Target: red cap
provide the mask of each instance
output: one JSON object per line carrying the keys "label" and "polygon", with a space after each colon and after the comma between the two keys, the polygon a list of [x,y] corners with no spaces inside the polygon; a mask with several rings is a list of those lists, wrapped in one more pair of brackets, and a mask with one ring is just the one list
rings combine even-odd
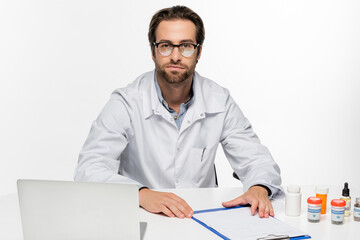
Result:
{"label": "red cap", "polygon": [[311,204],[321,204],[322,203],[322,199],[318,197],[309,197],[307,200],[308,203]]}
{"label": "red cap", "polygon": [[346,206],[346,202],[344,200],[338,199],[333,199],[331,202],[331,206],[340,207],[344,207]]}

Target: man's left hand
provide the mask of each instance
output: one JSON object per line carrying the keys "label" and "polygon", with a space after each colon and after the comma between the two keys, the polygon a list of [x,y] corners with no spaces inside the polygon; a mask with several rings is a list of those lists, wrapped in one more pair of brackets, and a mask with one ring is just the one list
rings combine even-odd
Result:
{"label": "man's left hand", "polygon": [[264,187],[258,186],[252,186],[248,191],[239,197],[227,202],[223,202],[222,205],[225,207],[233,207],[239,205],[243,205],[250,204],[251,206],[251,212],[254,216],[255,214],[257,209],[258,209],[258,213],[261,218],[264,217],[268,219],[269,215],[274,216],[274,211],[271,203],[268,197],[268,192]]}

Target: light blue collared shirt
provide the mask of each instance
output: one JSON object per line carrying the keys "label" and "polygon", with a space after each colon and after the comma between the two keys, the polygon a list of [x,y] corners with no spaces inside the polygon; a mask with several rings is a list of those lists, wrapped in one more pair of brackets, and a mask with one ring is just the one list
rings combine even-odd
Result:
{"label": "light blue collared shirt", "polygon": [[180,106],[180,110],[179,114],[174,110],[169,107],[167,101],[163,98],[160,87],[157,80],[156,73],[155,71],[155,82],[156,90],[158,97],[159,100],[162,104],[169,112],[175,121],[176,125],[177,125],[178,129],[180,129],[182,122],[190,105],[193,103],[194,99],[193,90],[191,86],[191,91],[190,95],[191,95],[190,99],[186,102],[181,104]]}

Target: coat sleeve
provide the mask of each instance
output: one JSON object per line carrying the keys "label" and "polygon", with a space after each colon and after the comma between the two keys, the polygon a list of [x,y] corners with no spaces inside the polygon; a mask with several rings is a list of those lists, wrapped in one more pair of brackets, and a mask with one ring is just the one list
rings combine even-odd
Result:
{"label": "coat sleeve", "polygon": [[250,123],[245,117],[239,107],[228,93],[226,101],[226,109],[223,129],[220,141],[222,145],[225,154],[233,169],[243,184],[245,193],[251,186],[260,184],[268,187],[271,191],[270,198],[276,194],[282,192],[281,184],[280,169],[272,157],[267,147],[261,144],[259,139],[254,132]]}
{"label": "coat sleeve", "polygon": [[114,92],[109,100],[97,118],[93,123],[89,134],[79,155],[78,164],[76,168],[74,177],[75,181],[92,182],[128,183],[135,184],[140,188],[145,186],[140,183],[119,174],[120,157],[125,148],[133,135],[129,113],[130,109],[125,97],[119,92]]}

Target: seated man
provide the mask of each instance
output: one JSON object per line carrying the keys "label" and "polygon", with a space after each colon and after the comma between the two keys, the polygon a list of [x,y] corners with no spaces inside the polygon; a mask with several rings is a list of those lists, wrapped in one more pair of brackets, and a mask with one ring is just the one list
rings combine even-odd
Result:
{"label": "seated man", "polygon": [[194,71],[201,55],[205,32],[201,18],[189,8],[180,5],[161,10],[154,15],[150,23],[148,36],[153,60],[155,64],[155,70],[143,74],[125,88],[115,90],[99,116],[94,122],[88,137],[80,154],[75,176],[75,181],[134,183],[139,186],[139,204],[149,212],[162,213],[168,216],[183,218],[192,216],[193,210],[184,200],[172,193],[158,192],[150,189],[157,188],[176,188],[217,187],[214,162],[218,144],[221,143],[227,158],[235,172],[244,185],[244,194],[228,202],[224,202],[223,206],[228,207],[250,203],[253,215],[257,209],[260,217],[275,216],[269,199],[279,191],[281,182],[279,167],[273,160],[267,148],[261,144],[248,121],[230,95],[228,90]]}

